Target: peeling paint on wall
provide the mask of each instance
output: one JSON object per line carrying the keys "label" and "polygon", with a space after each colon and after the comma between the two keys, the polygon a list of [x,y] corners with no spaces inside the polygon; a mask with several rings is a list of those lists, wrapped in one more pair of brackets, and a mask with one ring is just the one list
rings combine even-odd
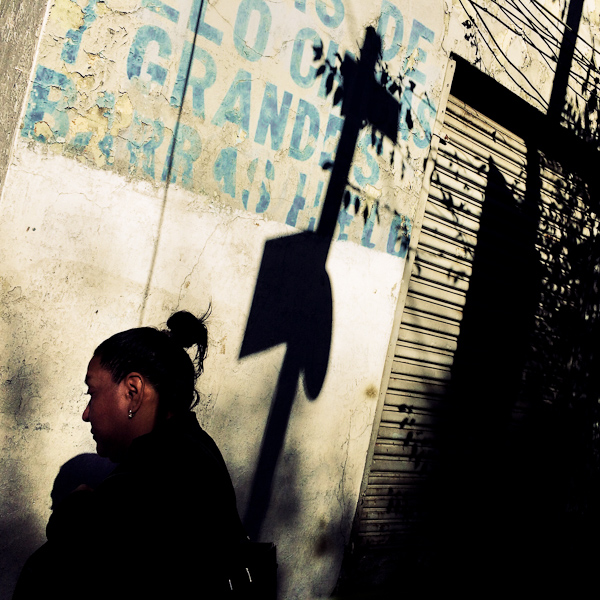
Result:
{"label": "peeling paint on wall", "polygon": [[164,2],[157,0],[126,2],[57,0],[51,9],[20,136],[45,145],[49,151],[65,154],[96,168],[109,169],[159,185],[174,184],[200,194],[217,195],[223,203],[305,230],[315,229],[344,120],[336,92],[342,82],[340,59],[355,56],[365,31],[355,30],[357,15],[365,26],[375,21],[383,43],[382,62],[375,76],[388,91],[397,94],[401,107],[396,144],[366,126],[357,147],[347,190],[347,199],[339,217],[336,238],[404,258],[417,199],[408,182],[422,164],[428,150],[436,108],[430,89],[438,83],[440,71],[428,55],[433,47],[437,25],[425,15],[415,19],[402,3],[383,0],[379,6],[361,8],[349,27],[347,2],[273,2],[265,0]]}

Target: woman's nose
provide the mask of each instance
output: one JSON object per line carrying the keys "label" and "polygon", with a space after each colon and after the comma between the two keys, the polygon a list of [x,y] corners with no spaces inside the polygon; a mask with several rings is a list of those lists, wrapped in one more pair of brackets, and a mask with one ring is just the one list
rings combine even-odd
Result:
{"label": "woman's nose", "polygon": [[82,415],[82,418],[84,422],[89,422],[89,402]]}

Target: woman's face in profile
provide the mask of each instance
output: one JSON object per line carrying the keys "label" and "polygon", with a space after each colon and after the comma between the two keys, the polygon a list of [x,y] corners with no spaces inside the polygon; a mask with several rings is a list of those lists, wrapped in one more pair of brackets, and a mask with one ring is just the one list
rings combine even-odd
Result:
{"label": "woman's face in profile", "polygon": [[128,423],[128,403],[125,385],[115,383],[109,371],[101,366],[99,357],[93,357],[89,364],[85,380],[90,398],[82,416],[83,420],[91,424],[91,432],[96,443],[98,455],[117,461],[128,445],[127,427]]}

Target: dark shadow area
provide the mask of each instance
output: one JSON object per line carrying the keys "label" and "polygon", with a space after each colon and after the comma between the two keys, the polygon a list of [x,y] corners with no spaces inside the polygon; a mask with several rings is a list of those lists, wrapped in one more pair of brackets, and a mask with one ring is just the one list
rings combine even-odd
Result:
{"label": "dark shadow area", "polygon": [[[452,95],[523,139],[527,149],[518,178],[525,182],[524,194],[506,180],[501,166],[492,159],[480,168],[475,160],[468,168],[486,180],[476,244],[465,241],[459,221],[470,215],[462,200],[471,193],[458,174],[461,166],[459,154],[446,153],[444,169],[453,171],[447,192],[433,199],[456,217],[455,245],[472,254],[471,271],[447,388],[426,389],[429,416],[437,416],[428,430],[428,444],[402,435],[402,427],[389,433],[379,431],[378,442],[395,437],[409,443],[413,469],[401,474],[405,489],[389,486],[389,504],[380,506],[380,535],[387,541],[379,547],[350,548],[337,598],[387,598],[403,594],[435,597],[454,592],[464,597],[560,594],[581,598],[595,585],[594,575],[600,556],[597,541],[600,530],[600,446],[598,401],[600,397],[600,240],[597,129],[585,126],[585,119],[571,119],[579,128],[568,130],[535,109],[458,57]],[[459,283],[464,274],[460,257],[446,271],[446,280]],[[418,419],[420,398],[413,394],[407,417]],[[361,543],[356,527],[370,527],[367,519],[356,526],[352,543]],[[374,480],[385,466],[374,465],[369,474]],[[597,112],[597,95],[592,94],[588,110]],[[417,457],[428,448],[429,454],[417,466]],[[389,428],[389,414],[379,428]],[[416,266],[412,276],[424,276]],[[360,501],[367,504],[373,500],[365,495]]]}
{"label": "dark shadow area", "polygon": [[[333,321],[333,301],[329,279],[325,266],[328,253],[342,204],[347,196],[348,176],[360,132],[367,124],[396,141],[399,105],[375,79],[375,69],[381,54],[381,39],[374,29],[368,27],[358,61],[346,55],[340,70],[343,88],[336,89],[336,102],[342,101],[341,113],[345,119],[333,164],[326,166],[332,170],[316,232],[306,232],[266,242],[247,325],[239,356],[241,358],[283,343],[287,348],[262,441],[259,458],[252,484],[244,524],[251,538],[258,538],[269,504],[276,467],[282,450],[299,378],[303,374],[306,393],[310,399],[316,399],[321,391],[328,367]],[[332,85],[328,85],[328,93],[332,93]]]}
{"label": "dark shadow area", "polygon": [[110,460],[101,457],[94,453],[86,453],[77,456],[71,459],[62,465],[55,479],[51,495],[53,509],[72,492],[80,485],[86,485],[94,489],[114,470],[115,466]]}
{"label": "dark shadow area", "polygon": [[257,539],[269,505],[276,466],[282,450],[299,378],[303,374],[306,393],[311,400],[318,397],[326,375],[329,358],[333,318],[333,300],[329,278],[325,266],[330,240],[309,231],[287,237],[269,240],[265,246],[245,334],[240,351],[240,358],[285,343],[287,349],[270,409],[243,523],[251,539]]}
{"label": "dark shadow area", "polygon": [[[520,98],[460,57],[452,54],[457,66],[452,85],[452,93],[469,106],[480,112],[525,140],[529,146],[560,162],[564,171],[574,173],[585,182],[592,203],[599,196],[600,182],[597,173],[599,132],[583,121],[572,114],[573,122],[569,127],[563,127]],[[593,93],[587,110],[597,109],[597,93]],[[577,109],[573,105],[569,109],[573,114]]]}
{"label": "dark shadow area", "polygon": [[[522,378],[532,334],[541,285],[539,265],[535,247],[539,217],[539,168],[536,150],[527,156],[527,189],[523,201],[515,197],[491,158],[488,166],[487,182],[468,293],[451,374],[449,393],[442,408],[438,427],[439,461],[431,483],[434,494],[432,541],[437,540],[433,569],[452,589],[483,590],[490,580],[507,590],[533,572],[533,563],[542,559],[543,538],[535,539],[532,508],[537,505],[541,509],[547,502],[547,491],[535,488],[528,491],[521,485],[520,475],[525,453],[513,436],[513,413],[520,395]],[[469,564],[469,577],[465,576],[464,565]]]}
{"label": "dark shadow area", "polygon": [[[81,485],[86,485],[94,489],[114,470],[115,464],[107,459],[91,453],[87,453],[76,456],[62,465],[55,479],[50,495],[52,502],[51,508],[53,511],[71,494]],[[55,584],[54,574],[62,572],[62,564],[59,569],[55,562],[57,557],[49,551],[48,544],[44,543],[36,549],[32,548],[27,559],[21,569],[16,573],[20,578],[15,593],[15,597],[31,597],[29,594],[30,586],[45,585],[38,582],[40,578],[48,585]],[[86,521],[87,515],[81,514],[81,528],[90,527]]]}
{"label": "dark shadow area", "polygon": [[7,347],[11,347],[12,362],[5,363],[9,377],[4,381],[5,395],[3,406],[7,424],[11,415],[13,423],[2,437],[2,493],[0,515],[0,599],[5,593],[7,599],[11,597],[20,571],[27,558],[40,543],[42,537],[40,533],[38,520],[31,503],[31,473],[19,451],[23,446],[23,436],[21,429],[27,422],[27,417],[23,418],[23,413],[29,408],[26,403],[31,396],[31,390],[35,386],[37,373],[33,373],[27,369],[28,357],[22,345],[18,344],[9,345],[11,340],[24,338],[29,332],[20,326],[23,321],[21,314],[12,314],[3,336]]}
{"label": "dark shadow area", "polygon": [[[502,124],[523,135],[527,145],[526,194],[520,206],[491,164],[472,273],[444,417],[439,425],[440,460],[432,485],[434,505],[431,538],[435,545],[433,571],[445,585],[475,595],[493,582],[495,590],[507,592],[516,589],[538,593],[566,593],[577,596],[591,585],[599,554],[595,540],[600,532],[600,475],[597,427],[600,390],[598,371],[598,304],[600,300],[597,180],[590,165],[599,159],[594,147],[528,110],[508,112],[506,102],[494,117]],[[472,106],[479,104],[466,93],[460,96]],[[492,105],[479,107],[490,115]]]}

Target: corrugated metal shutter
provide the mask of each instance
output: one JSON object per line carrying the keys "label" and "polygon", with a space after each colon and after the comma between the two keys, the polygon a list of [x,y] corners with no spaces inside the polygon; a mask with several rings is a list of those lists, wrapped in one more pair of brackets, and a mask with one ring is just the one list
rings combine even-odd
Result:
{"label": "corrugated metal shutter", "polygon": [[467,293],[487,180],[486,173],[490,156],[516,195],[523,195],[525,187],[526,148],[524,142],[496,124],[492,123],[450,95],[439,148],[399,333],[393,364],[367,484],[359,508],[357,534],[361,544],[368,546],[403,546],[412,551],[418,540],[413,537],[420,510],[419,493],[435,455],[433,428],[448,387]]}
{"label": "corrugated metal shutter", "polygon": [[[524,140],[450,96],[448,102],[423,222],[400,326],[392,368],[367,480],[358,508],[353,540],[354,547],[366,557],[370,551],[377,566],[385,570],[386,549],[396,551],[394,561],[398,562],[398,554],[415,555],[426,542],[421,526],[425,518],[426,503],[421,501],[424,487],[437,455],[436,428],[449,387],[471,277],[484,199],[490,197],[490,163],[500,173],[499,178],[515,206],[526,205],[528,162],[528,150]],[[532,261],[540,277],[539,304],[517,399],[512,405],[510,417],[513,429],[527,412],[531,396],[551,402],[568,376],[565,371],[571,349],[556,351],[551,337],[569,335],[556,325],[570,305],[576,313],[578,292],[573,273],[574,247],[579,247],[582,238],[591,244],[598,238],[598,219],[585,202],[585,185],[574,176],[562,173],[561,167],[534,150],[538,163],[534,217],[502,207],[507,226],[498,243],[522,245],[519,227],[511,227],[511,220],[530,218],[535,246]],[[575,224],[571,242],[564,243],[569,223]],[[578,267],[581,274],[590,269],[589,256]],[[580,313],[576,319],[589,319]],[[488,277],[497,276],[493,268]]]}

